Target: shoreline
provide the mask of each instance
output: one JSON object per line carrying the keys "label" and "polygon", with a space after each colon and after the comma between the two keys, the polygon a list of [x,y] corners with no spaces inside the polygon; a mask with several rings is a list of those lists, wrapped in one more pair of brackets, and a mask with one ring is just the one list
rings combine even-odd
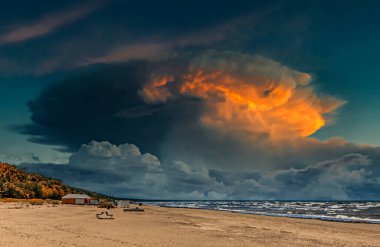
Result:
{"label": "shoreline", "polygon": [[327,219],[322,217],[318,217],[318,215],[305,215],[301,214],[298,216],[294,214],[276,214],[266,213],[252,212],[236,211],[232,210],[214,209],[201,208],[191,207],[183,207],[165,206],[155,205],[145,204],[147,205],[155,207],[169,208],[184,209],[205,210],[209,211],[224,212],[240,214],[247,215],[252,215],[270,217],[280,217],[297,219],[312,220],[318,220],[328,222],[333,222],[346,223],[361,224],[380,225],[380,219],[379,219],[375,221],[369,221],[372,219],[362,218],[358,218],[354,217],[348,218],[350,220],[347,220],[336,218]]}
{"label": "shoreline", "polygon": [[205,209],[177,208],[143,205],[146,213],[125,213],[119,208],[109,210],[114,216],[114,220],[97,220],[94,214],[107,210],[93,206],[60,205],[56,206],[38,205],[27,208],[9,209],[10,203],[0,203],[0,237],[5,246],[37,246],[41,247],[50,246],[171,246],[328,246],[378,246],[380,235],[380,225],[374,224],[349,224],[342,222],[335,222],[318,220],[245,214]]}

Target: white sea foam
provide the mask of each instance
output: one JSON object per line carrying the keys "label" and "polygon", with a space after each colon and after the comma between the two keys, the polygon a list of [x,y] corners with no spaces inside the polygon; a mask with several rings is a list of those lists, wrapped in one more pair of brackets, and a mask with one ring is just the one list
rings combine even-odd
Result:
{"label": "white sea foam", "polygon": [[253,214],[273,216],[299,218],[316,219],[333,221],[371,223],[380,224],[380,202],[332,202],[328,201],[324,202],[319,201],[315,202],[311,201],[237,201],[157,201],[155,202],[146,202],[144,203],[168,207],[192,208],[217,210],[248,214]]}

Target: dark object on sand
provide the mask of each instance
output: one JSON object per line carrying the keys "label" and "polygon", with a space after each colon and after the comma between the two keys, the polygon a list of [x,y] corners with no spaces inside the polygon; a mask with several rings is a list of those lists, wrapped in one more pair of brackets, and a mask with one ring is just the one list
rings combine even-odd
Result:
{"label": "dark object on sand", "polygon": [[139,203],[140,208],[142,205],[142,203]]}
{"label": "dark object on sand", "polygon": [[109,211],[104,211],[100,213],[95,214],[97,215],[95,216],[99,219],[114,219],[113,216],[113,214],[108,212]]}
{"label": "dark object on sand", "polygon": [[108,202],[104,202],[102,203],[97,207],[100,208],[104,208],[111,209],[115,207],[111,204],[113,203]]}
{"label": "dark object on sand", "polygon": [[127,208],[123,209],[123,212],[145,212],[144,209],[136,207],[137,208]]}

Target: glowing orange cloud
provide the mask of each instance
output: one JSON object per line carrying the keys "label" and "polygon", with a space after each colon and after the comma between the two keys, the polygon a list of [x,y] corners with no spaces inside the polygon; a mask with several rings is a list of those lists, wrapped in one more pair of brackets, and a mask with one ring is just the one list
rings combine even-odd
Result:
{"label": "glowing orange cloud", "polygon": [[311,76],[306,73],[297,72],[271,60],[265,58],[230,52],[217,53],[213,52],[208,52],[192,58],[187,64],[179,69],[171,67],[158,71],[146,85],[140,90],[140,94],[147,103],[164,103],[169,100],[176,100],[182,97],[190,97],[204,100],[205,108],[200,118],[201,123],[205,125],[215,127],[222,131],[239,131],[245,133],[268,133],[272,139],[279,139],[295,137],[305,137],[311,135],[326,124],[325,114],[331,113],[345,102],[331,97],[317,95],[314,88],[310,86]]}

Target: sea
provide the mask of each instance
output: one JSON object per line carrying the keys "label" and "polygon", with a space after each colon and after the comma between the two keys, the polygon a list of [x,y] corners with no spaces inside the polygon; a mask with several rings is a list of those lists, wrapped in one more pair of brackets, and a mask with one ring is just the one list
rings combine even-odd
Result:
{"label": "sea", "polygon": [[180,201],[175,200],[171,201],[145,201],[144,204],[174,208],[184,208],[203,209],[234,212],[237,213],[284,217],[310,219],[316,219],[320,220],[353,223],[365,223],[380,224],[380,201],[206,201],[202,200],[192,201]]}

